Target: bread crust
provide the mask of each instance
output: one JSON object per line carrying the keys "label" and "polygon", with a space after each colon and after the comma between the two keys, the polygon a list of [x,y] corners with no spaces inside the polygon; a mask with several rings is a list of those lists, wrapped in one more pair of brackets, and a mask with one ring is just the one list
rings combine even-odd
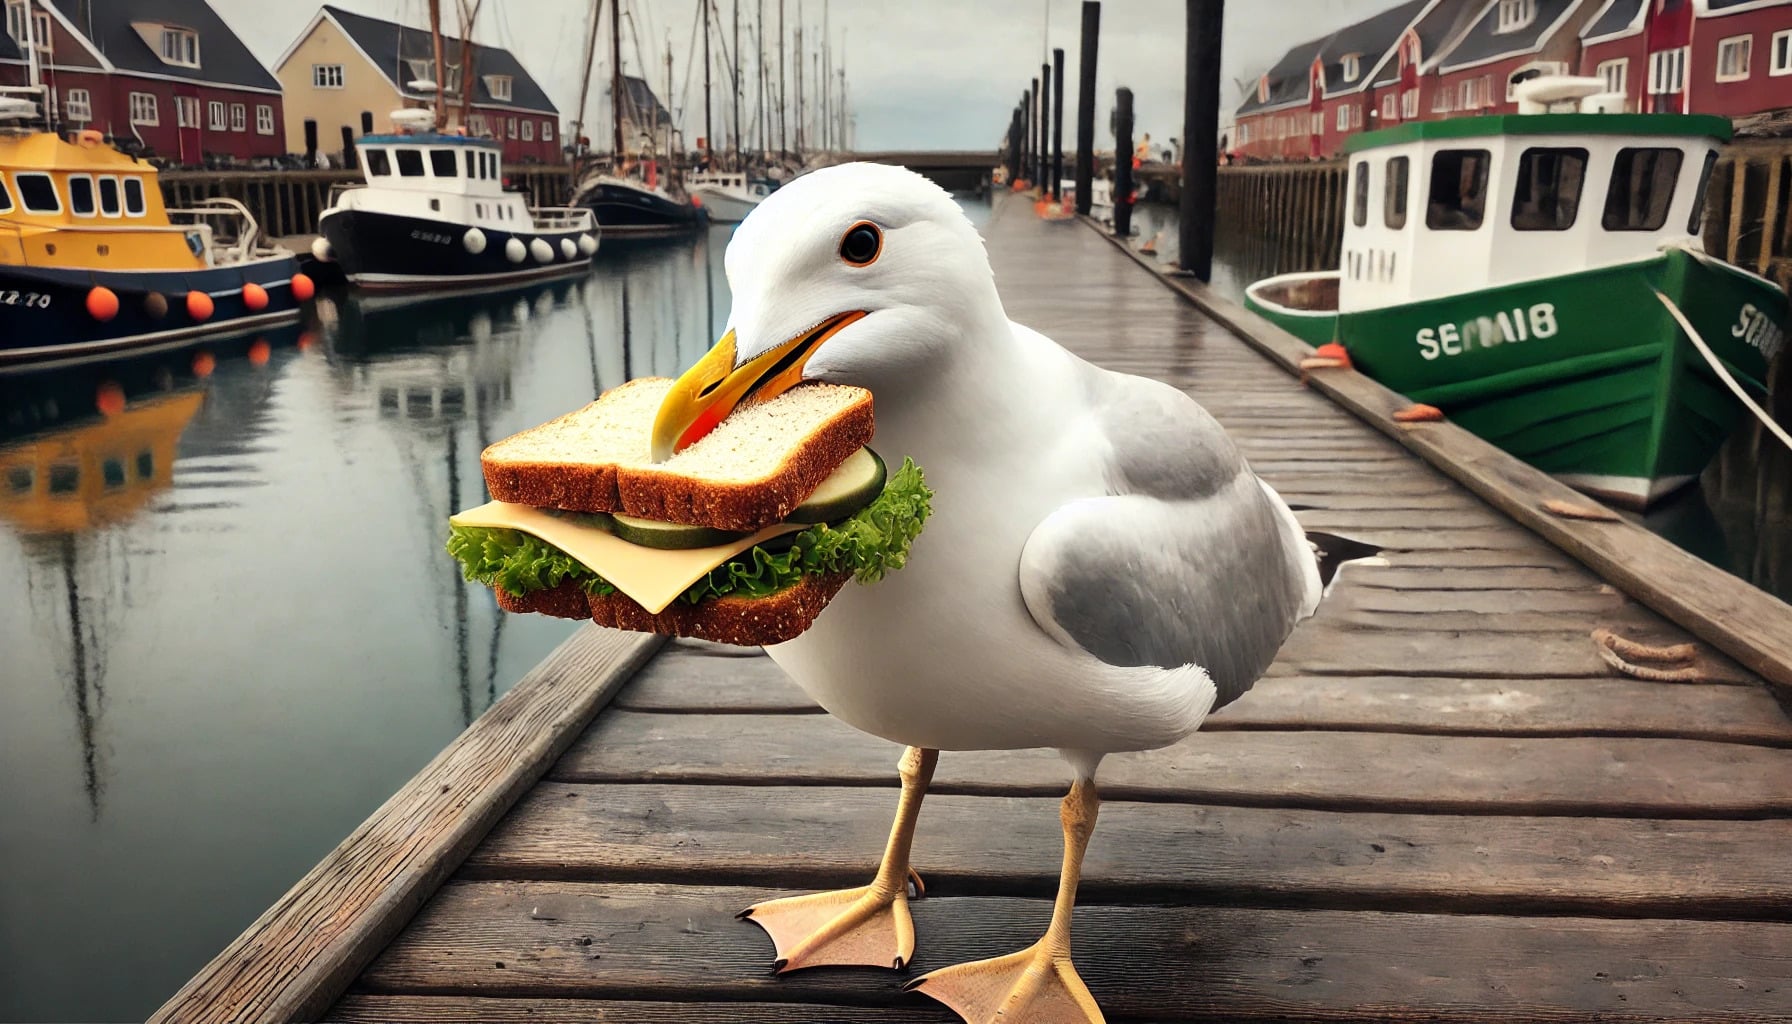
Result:
{"label": "bread crust", "polygon": [[875,431],[871,394],[864,391],[858,401],[840,410],[800,444],[790,450],[776,471],[766,480],[733,483],[678,476],[649,467],[623,466],[617,470],[616,484],[623,513],[652,520],[750,532],[781,521],[814,492],[852,454],[869,443]]}
{"label": "bread crust", "polygon": [[[783,520],[852,454],[871,441],[875,428],[871,393],[863,390],[856,401],[838,411],[791,449],[776,470],[766,479],[737,482],[712,481],[673,473],[655,467],[608,464],[576,465],[489,457],[496,445],[482,453],[482,469],[490,495],[498,501],[583,512],[619,512],[664,522],[750,533]],[[577,411],[543,425],[549,427]]]}
{"label": "bread crust", "polygon": [[589,615],[595,623],[625,630],[695,638],[739,646],[760,646],[786,642],[804,633],[850,577],[850,573],[805,576],[799,583],[768,597],[729,596],[709,599],[694,605],[676,602],[656,615],[621,593],[589,596]]}
{"label": "bread crust", "polygon": [[513,594],[500,587],[493,587],[499,608],[508,613],[533,613],[571,619],[582,619],[590,617],[590,608],[586,593],[579,583],[567,581],[553,588],[520,595]]}

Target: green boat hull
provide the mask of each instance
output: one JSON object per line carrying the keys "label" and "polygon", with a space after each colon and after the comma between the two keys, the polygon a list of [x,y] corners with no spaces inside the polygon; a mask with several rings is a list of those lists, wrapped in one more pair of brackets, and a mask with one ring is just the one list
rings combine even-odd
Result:
{"label": "green boat hull", "polygon": [[1787,295],[1769,282],[1701,255],[1674,248],[1643,261],[1454,295],[1435,300],[1339,315],[1335,331],[1357,369],[1418,402],[1436,406],[1458,424],[1572,485],[1616,503],[1641,508],[1696,479],[1746,412],[1656,295],[1675,303],[1733,377],[1758,395],[1764,394],[1768,360],[1784,345],[1789,317]]}

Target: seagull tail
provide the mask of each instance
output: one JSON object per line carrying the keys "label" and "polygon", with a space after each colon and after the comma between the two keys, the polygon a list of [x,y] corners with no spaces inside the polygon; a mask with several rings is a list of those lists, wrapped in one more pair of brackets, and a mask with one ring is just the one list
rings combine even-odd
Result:
{"label": "seagull tail", "polygon": [[1306,530],[1305,535],[1315,554],[1318,566],[1323,594],[1328,594],[1342,566],[1347,563],[1369,561],[1377,558],[1383,549],[1376,545],[1335,534],[1311,530]]}

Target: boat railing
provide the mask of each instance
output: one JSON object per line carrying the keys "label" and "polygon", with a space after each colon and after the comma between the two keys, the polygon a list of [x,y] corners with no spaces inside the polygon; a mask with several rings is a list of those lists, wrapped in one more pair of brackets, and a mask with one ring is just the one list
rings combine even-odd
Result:
{"label": "boat railing", "polygon": [[557,230],[590,229],[594,226],[593,216],[590,210],[582,207],[535,207],[530,210],[536,230]]}
{"label": "boat railing", "polygon": [[258,221],[243,204],[235,199],[216,197],[199,201],[191,207],[166,210],[172,224],[203,231],[204,248],[208,265],[221,265],[238,263],[273,252],[271,248],[260,245],[260,231]]}

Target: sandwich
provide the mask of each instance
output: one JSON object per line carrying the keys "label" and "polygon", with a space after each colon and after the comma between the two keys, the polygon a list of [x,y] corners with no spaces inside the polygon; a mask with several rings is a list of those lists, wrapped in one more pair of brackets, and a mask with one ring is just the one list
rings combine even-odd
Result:
{"label": "sandwich", "polygon": [[583,408],[493,444],[480,457],[491,503],[451,516],[448,548],[468,579],[491,587],[504,610],[591,619],[603,626],[744,645],[775,644],[799,636],[850,579],[870,584],[902,566],[931,509],[922,471],[907,459],[893,470],[867,445],[873,434],[871,393],[857,388],[813,382],[794,387],[686,432],[679,450],[654,452],[656,417],[676,383],[668,378],[647,378],[620,385]]}

